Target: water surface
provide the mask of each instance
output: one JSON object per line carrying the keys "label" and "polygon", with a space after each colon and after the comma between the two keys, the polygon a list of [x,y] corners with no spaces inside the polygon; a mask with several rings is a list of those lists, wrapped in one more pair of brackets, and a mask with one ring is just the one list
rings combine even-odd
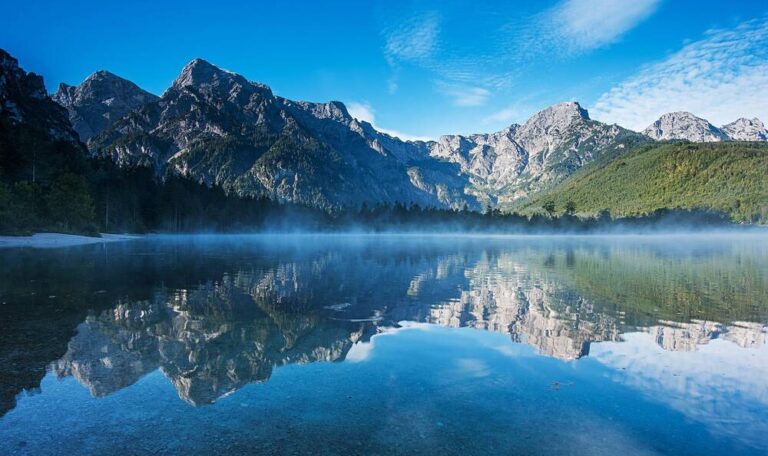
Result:
{"label": "water surface", "polygon": [[0,454],[414,454],[766,454],[768,450],[768,238],[715,236],[634,237],[308,236],[159,237],[130,242],[49,250],[7,249],[0,257]]}

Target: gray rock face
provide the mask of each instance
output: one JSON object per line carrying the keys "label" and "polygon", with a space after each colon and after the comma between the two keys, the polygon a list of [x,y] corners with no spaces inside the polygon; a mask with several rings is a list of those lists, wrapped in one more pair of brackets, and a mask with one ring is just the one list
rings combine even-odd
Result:
{"label": "gray rock face", "polygon": [[522,125],[515,124],[497,133],[444,136],[435,141],[404,141],[375,130],[369,123],[353,118],[341,102],[318,103],[294,101],[274,95],[270,88],[197,58],[188,64],[160,99],[109,73],[97,72],[77,88],[63,86],[54,97],[70,111],[70,117],[94,154],[110,157],[123,166],[145,165],[154,167],[158,173],[176,172],[240,195],[269,197],[280,201],[295,202],[332,210],[342,207],[398,203],[450,208],[512,205],[518,200],[555,185],[589,163],[610,159],[647,140],[681,139],[702,142],[736,139],[763,140],[768,134],[760,121],[741,119],[720,129],[688,112],[667,113],[641,134],[592,120],[587,111],[575,102],[560,103],[537,113]]}
{"label": "gray rock face", "polygon": [[71,86],[61,83],[58,90],[52,97],[55,101],[67,109],[71,123],[83,142],[88,142],[90,138],[99,133],[114,123],[118,119],[149,102],[156,100],[157,96],[143,90],[133,83],[106,71],[98,71],[86,78],[79,86]]}
{"label": "gray rock face", "polygon": [[712,142],[732,140],[739,141],[768,141],[768,131],[760,120],[756,118],[750,119],[742,118],[718,128],[706,120],[687,112],[675,112],[665,114],[643,131],[645,135],[655,140],[687,140],[693,142]]}
{"label": "gray rock face", "polygon": [[502,205],[526,196],[556,183],[592,161],[619,153],[631,146],[644,140],[642,136],[618,126],[604,124],[590,119],[587,111],[575,102],[567,102],[552,106],[534,115],[523,125],[513,125],[497,133],[465,136],[455,135],[441,137],[438,141],[427,144],[432,156],[460,164],[463,173],[469,175],[472,186],[469,191],[493,205]]}
{"label": "gray rock face", "polygon": [[768,131],[762,121],[756,118],[751,119],[741,118],[733,122],[725,125],[721,128],[732,140],[749,141],[768,141]]}
{"label": "gray rock face", "polygon": [[154,166],[159,172],[174,171],[241,195],[262,196],[330,209],[346,206],[401,203],[437,207],[479,206],[474,198],[464,193],[467,182],[455,165],[431,159],[424,145],[405,143],[378,132],[371,125],[352,118],[341,102],[319,103],[296,102],[275,96],[269,88],[198,59],[189,63],[162,97],[137,109],[94,138],[89,145],[93,153],[112,157],[118,163],[128,165],[144,164]]}
{"label": "gray rock face", "polygon": [[654,140],[687,140],[693,142],[716,142],[730,139],[727,134],[704,119],[698,117],[688,112],[674,112],[662,115],[659,119],[644,130],[643,133]]}
{"label": "gray rock face", "polygon": [[82,164],[87,155],[87,151],[72,128],[68,119],[66,110],[50,99],[47,94],[42,77],[33,73],[28,73],[19,67],[17,60],[0,48],[0,175],[11,180],[30,180],[34,182],[46,182],[67,171],[76,171]]}
{"label": "gray rock face", "polygon": [[19,67],[17,59],[0,49],[0,118],[6,118],[11,126],[28,127],[48,136],[48,140],[64,141],[79,147],[77,136],[70,127],[66,114],[61,107],[51,101],[46,92],[42,77],[32,72],[28,73]]}
{"label": "gray rock face", "polygon": [[199,58],[189,63],[162,97],[141,106],[90,141],[91,152],[109,156],[123,165],[152,165],[160,172],[175,171],[242,195],[263,196],[326,208],[398,202],[433,207],[461,207],[480,208],[481,204],[497,205],[510,202],[555,183],[586,164],[601,157],[610,156],[643,139],[640,134],[591,120],[579,103],[562,103],[541,111],[523,125],[513,125],[498,133],[466,136],[445,136],[436,141],[404,141],[376,131],[369,123],[353,118],[341,102],[317,103],[294,101],[275,96],[266,85],[251,82],[237,74],[223,70]]}

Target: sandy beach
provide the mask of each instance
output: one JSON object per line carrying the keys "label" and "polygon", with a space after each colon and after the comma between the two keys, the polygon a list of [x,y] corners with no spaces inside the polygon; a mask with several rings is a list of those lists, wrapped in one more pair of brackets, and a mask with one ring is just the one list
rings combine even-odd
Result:
{"label": "sandy beach", "polygon": [[132,235],[102,234],[101,237],[94,237],[56,233],[37,233],[31,236],[0,236],[0,248],[13,248],[18,247],[41,248],[52,248],[67,247],[99,243],[106,243],[127,241],[141,238],[143,236]]}

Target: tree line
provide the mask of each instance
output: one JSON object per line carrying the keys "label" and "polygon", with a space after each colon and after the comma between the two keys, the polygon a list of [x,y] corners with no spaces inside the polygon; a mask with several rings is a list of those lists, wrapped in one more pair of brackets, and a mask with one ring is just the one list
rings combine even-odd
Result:
{"label": "tree line", "polygon": [[[38,154],[26,154],[25,166],[7,167],[0,180],[0,234],[26,234],[45,231],[97,235],[101,232],[126,233],[163,232],[167,233],[272,231],[277,232],[306,231],[450,231],[516,233],[536,232],[549,233],[584,233],[615,229],[696,228],[729,225],[729,217],[723,213],[702,209],[660,209],[643,216],[614,218],[607,209],[591,217],[576,217],[576,203],[568,200],[562,212],[557,212],[553,201],[546,201],[543,212],[527,215],[490,208],[480,212],[457,209],[444,209],[402,204],[384,204],[326,211],[296,204],[276,202],[266,197],[245,197],[229,194],[219,187],[207,185],[173,173],[159,177],[151,167],[119,167],[109,159],[89,158],[73,153],[43,151]],[[46,155],[58,157],[55,162],[45,161]]]}

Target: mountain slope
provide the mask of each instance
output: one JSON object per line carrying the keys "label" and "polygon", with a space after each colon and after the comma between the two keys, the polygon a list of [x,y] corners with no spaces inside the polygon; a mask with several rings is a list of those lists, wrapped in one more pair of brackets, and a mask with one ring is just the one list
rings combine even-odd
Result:
{"label": "mountain slope", "polygon": [[179,174],[241,196],[266,197],[283,202],[294,202],[328,210],[395,203],[448,208],[514,207],[541,192],[546,191],[585,167],[610,161],[643,143],[655,140],[683,139],[695,142],[711,142],[737,139],[764,140],[768,134],[759,119],[740,119],[721,128],[687,112],[668,113],[641,133],[591,120],[587,111],[575,102],[560,103],[538,112],[521,125],[514,124],[497,133],[444,136],[435,141],[404,141],[380,132],[368,123],[352,117],[341,102],[317,103],[294,101],[274,95],[269,87],[197,59],[188,64],[166,92],[158,98],[109,73],[98,71],[77,87],[62,86],[54,97],[69,109],[70,116],[93,154],[110,158],[122,166],[151,166],[158,175]]}
{"label": "mountain slope", "polygon": [[552,186],[587,164],[605,157],[612,157],[648,139],[641,135],[615,125],[608,125],[590,119],[587,111],[574,101],[555,105],[536,113],[523,125],[513,125],[499,133],[465,136],[455,135],[442,137],[436,142],[428,143],[432,156],[460,164],[462,171],[468,175],[473,186],[471,192],[495,205],[504,205]]}
{"label": "mountain slope", "polygon": [[92,199],[83,175],[87,168],[87,151],[70,125],[66,110],[57,104],[48,97],[41,77],[33,73],[28,73],[19,67],[17,60],[0,49],[0,232],[13,234],[26,233],[44,228],[49,230],[91,232],[93,213]]}
{"label": "mountain slope", "polygon": [[749,141],[768,141],[768,133],[763,122],[756,118],[751,119],[741,118],[722,127],[722,131],[726,133],[732,140]]}
{"label": "mountain slope", "polygon": [[722,141],[730,139],[727,134],[704,119],[698,117],[688,112],[671,112],[663,115],[656,121],[645,129],[642,133],[655,140],[687,140],[693,142],[711,142]]}
{"label": "mountain slope", "polygon": [[98,155],[109,156],[122,165],[151,165],[160,173],[174,171],[242,195],[267,196],[280,201],[297,202],[327,209],[364,204],[399,203],[446,207],[478,206],[473,197],[464,195],[466,179],[461,177],[455,165],[431,160],[425,148],[405,143],[377,132],[369,124],[352,119],[342,103],[314,103],[294,102],[275,96],[269,88],[198,59],[187,65],[169,89],[157,100],[147,104],[118,121],[91,141],[91,150]]}
{"label": "mountain slope", "polygon": [[43,182],[54,175],[61,173],[78,166],[86,156],[86,152],[76,133],[71,127],[65,110],[48,97],[41,77],[33,73],[28,73],[19,67],[17,60],[0,49],[0,178],[7,181],[26,180],[34,182]]}
{"label": "mountain slope", "polygon": [[606,164],[585,169],[551,190],[538,195],[517,208],[524,213],[543,212],[542,207],[548,201],[554,202],[557,211],[562,211],[568,201],[575,203],[577,213],[592,214],[607,208],[614,215],[631,215],[648,213],[661,208],[709,208],[729,213],[735,220],[768,221],[768,180],[764,177],[768,166],[768,144],[758,143],[729,142],[704,144],[676,143],[644,146]]}
{"label": "mountain slope", "polygon": [[82,141],[87,143],[90,138],[104,130],[121,117],[149,102],[155,101],[158,97],[140,88],[133,83],[106,71],[98,71],[86,78],[79,86],[71,86],[61,83],[56,93],[52,95],[52,99],[67,109],[70,121]]}
{"label": "mountain slope", "polygon": [[467,136],[445,136],[436,141],[403,141],[377,131],[370,124],[353,118],[341,102],[317,103],[293,101],[274,95],[268,87],[198,59],[188,64],[161,98],[141,106],[92,139],[88,145],[94,153],[110,157],[123,166],[146,165],[154,167],[158,173],[177,172],[241,195],[266,196],[281,201],[297,202],[327,209],[374,204],[418,204],[423,206],[479,209],[481,203],[494,206],[507,203],[552,186],[584,165],[600,158],[614,156],[648,138],[617,126],[593,121],[578,103],[562,103],[539,112],[523,125],[513,125],[499,133]]}

